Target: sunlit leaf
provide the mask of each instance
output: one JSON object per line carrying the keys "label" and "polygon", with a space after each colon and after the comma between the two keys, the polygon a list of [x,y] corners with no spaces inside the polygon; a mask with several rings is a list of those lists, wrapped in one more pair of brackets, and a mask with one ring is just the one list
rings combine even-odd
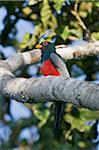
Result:
{"label": "sunlit leaf", "polygon": [[65,26],[62,33],[61,34],[62,39],[65,40],[66,40],[69,34],[69,30],[68,26]]}
{"label": "sunlit leaf", "polygon": [[63,3],[65,0],[53,0],[54,4],[54,8],[55,8],[57,12],[61,10]]}
{"label": "sunlit leaf", "polygon": [[20,44],[19,46],[21,49],[25,49],[27,46],[27,44],[30,39],[30,33],[26,33],[24,36],[23,40]]}
{"label": "sunlit leaf", "polygon": [[99,40],[99,32],[93,32],[92,35],[95,39]]}
{"label": "sunlit leaf", "polygon": [[26,7],[22,9],[22,10],[25,15],[30,15],[28,14],[32,13],[32,9],[30,7]]}
{"label": "sunlit leaf", "polygon": [[31,6],[32,5],[38,4],[40,2],[44,0],[29,0],[28,4]]}
{"label": "sunlit leaf", "polygon": [[73,129],[77,129],[82,132],[84,131],[88,131],[90,128],[90,126],[86,124],[86,119],[84,117],[78,118],[74,117],[70,115],[65,115],[65,121],[71,124],[71,128]]}
{"label": "sunlit leaf", "polygon": [[31,14],[30,17],[32,20],[37,20],[38,16],[35,14]]}
{"label": "sunlit leaf", "polygon": [[83,32],[82,34],[82,29],[80,28],[76,29],[70,29],[70,34],[75,36],[79,38],[80,39],[81,39],[83,35],[82,36]]}
{"label": "sunlit leaf", "polygon": [[45,108],[42,110],[40,110],[39,106],[34,106],[33,108],[33,112],[35,115],[40,121],[38,125],[40,127],[41,127],[46,123],[48,118],[50,114],[50,111],[46,108]]}
{"label": "sunlit leaf", "polygon": [[85,118],[87,120],[98,120],[99,118],[99,111],[94,111],[87,109],[82,108],[81,110],[80,108],[80,116]]}
{"label": "sunlit leaf", "polygon": [[97,2],[99,1],[95,2],[96,7],[99,7],[99,2]]}
{"label": "sunlit leaf", "polygon": [[52,14],[48,1],[49,0],[43,0],[43,6],[41,10],[41,19],[44,27],[46,28],[48,24],[48,22]]}

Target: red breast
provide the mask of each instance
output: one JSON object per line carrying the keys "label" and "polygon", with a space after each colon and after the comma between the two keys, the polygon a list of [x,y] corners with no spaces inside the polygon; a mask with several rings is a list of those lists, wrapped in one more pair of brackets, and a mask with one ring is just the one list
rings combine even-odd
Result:
{"label": "red breast", "polygon": [[60,74],[56,68],[55,68],[50,59],[49,59],[45,61],[44,61],[41,67],[40,66],[40,71],[41,71],[43,75],[48,76],[49,75],[56,76],[60,76]]}

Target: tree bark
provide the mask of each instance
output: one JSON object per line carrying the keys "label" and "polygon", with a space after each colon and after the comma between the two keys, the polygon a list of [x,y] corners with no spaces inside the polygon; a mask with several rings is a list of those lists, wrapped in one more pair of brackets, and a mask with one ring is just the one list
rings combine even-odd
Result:
{"label": "tree bark", "polygon": [[[15,55],[5,60],[6,61],[1,60],[0,63],[0,91],[2,95],[7,96],[20,102],[35,103],[47,101],[63,101],[68,103],[72,103],[77,106],[88,108],[94,110],[95,110],[99,109],[99,85],[96,85],[92,83],[86,81],[82,81],[72,78],[68,78],[61,76],[58,77],[52,76],[37,78],[28,78],[30,79],[24,78],[19,78],[14,76],[13,72],[23,66],[38,62],[40,58],[41,52],[40,54],[40,50],[33,50],[33,51],[15,54]],[[94,42],[94,47],[89,46],[89,50],[88,49],[88,44],[86,50],[82,51],[80,48],[76,49],[75,52],[79,49],[80,54],[84,55],[97,54],[99,53],[99,42],[95,43]],[[74,58],[74,56],[71,52],[70,56],[73,56],[70,58]],[[69,55],[68,55],[66,59],[70,59]]]}

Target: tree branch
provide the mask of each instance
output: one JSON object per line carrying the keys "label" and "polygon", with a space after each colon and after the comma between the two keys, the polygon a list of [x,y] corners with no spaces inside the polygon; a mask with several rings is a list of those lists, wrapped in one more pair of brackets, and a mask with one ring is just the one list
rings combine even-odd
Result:
{"label": "tree branch", "polygon": [[[83,45],[71,46],[62,45],[56,46],[57,53],[63,58],[65,59],[63,60],[68,60],[78,58],[82,58],[87,56],[98,55],[99,53],[99,41],[98,41],[91,43],[87,43]],[[41,53],[40,49],[35,49],[27,52],[21,53],[16,54],[11,57],[10,57],[6,60],[5,61],[10,67],[10,68],[12,72],[20,68],[21,66],[28,65],[39,62],[40,61]]]}
{"label": "tree branch", "polygon": [[[72,78],[68,78],[61,76],[57,77],[51,76],[39,78],[29,78],[31,79],[23,78],[16,78],[13,73],[15,70],[24,65],[30,64],[38,62],[40,58],[40,54],[41,54],[39,50],[33,50],[33,51],[16,54],[10,58],[4,61],[2,59],[0,62],[0,91],[2,95],[7,96],[20,102],[35,103],[46,101],[62,101],[75,104],[75,105],[95,110],[99,109],[99,86],[85,81],[79,81],[76,79]],[[99,52],[99,42],[95,42],[93,45],[91,44],[84,46],[79,46],[74,52],[74,49],[73,49],[67,53],[67,55],[63,58],[71,59],[69,58],[74,58],[74,57],[73,53],[79,50],[80,54],[83,55],[98,54]],[[57,49],[58,53],[60,49],[61,53],[62,52],[62,48]],[[70,48],[64,48],[64,52],[65,51]],[[64,53],[60,54],[63,55],[63,54]]]}

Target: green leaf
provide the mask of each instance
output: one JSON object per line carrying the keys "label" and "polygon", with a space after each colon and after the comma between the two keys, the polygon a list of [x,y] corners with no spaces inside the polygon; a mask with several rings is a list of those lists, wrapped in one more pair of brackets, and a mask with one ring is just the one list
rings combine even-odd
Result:
{"label": "green leaf", "polygon": [[27,42],[30,38],[30,33],[25,33],[24,38],[23,37],[24,42]]}
{"label": "green leaf", "polygon": [[73,28],[74,29],[70,29],[70,34],[75,36],[76,38],[77,36],[80,40],[83,36],[82,31],[82,29],[78,28],[77,29]]}
{"label": "green leaf", "polygon": [[61,9],[63,4],[63,3],[65,0],[53,0],[54,4],[55,2],[54,7],[58,13]]}
{"label": "green leaf", "polygon": [[44,0],[43,2],[43,6],[40,13],[41,17],[41,19],[44,29],[51,27],[49,28],[54,29],[57,27],[57,20],[53,13],[52,12],[51,8],[48,2],[48,0]]}
{"label": "green leaf", "polygon": [[44,28],[46,28],[48,24],[49,19],[50,19],[52,14],[49,3],[48,4],[48,0],[44,0],[43,2],[43,6],[41,10],[41,15],[40,13],[41,17],[41,18]]}
{"label": "green leaf", "polygon": [[99,7],[99,2],[95,2],[96,7]]}
{"label": "green leaf", "polygon": [[68,26],[65,26],[62,33],[61,34],[62,39],[65,40],[66,40],[69,34],[69,30]]}
{"label": "green leaf", "polygon": [[72,130],[75,129],[79,130],[81,132],[85,131],[89,131],[90,127],[90,126],[86,124],[86,119],[83,117],[77,118],[72,116],[68,114],[66,114],[65,117],[65,121],[71,124],[71,128]]}
{"label": "green leaf", "polygon": [[43,110],[39,110],[43,108],[39,108],[42,107],[38,105],[39,106],[34,106],[33,108],[33,112],[37,118],[38,118],[40,122],[39,122],[38,126],[41,127],[45,124],[46,124],[48,118],[50,114],[50,113],[49,109],[45,108]]}
{"label": "green leaf", "polygon": [[98,120],[99,118],[99,111],[94,111],[87,109],[82,108],[81,110],[80,108],[80,116],[85,118],[87,121],[90,120]]}
{"label": "green leaf", "polygon": [[95,39],[99,40],[99,32],[93,32],[92,35]]}
{"label": "green leaf", "polygon": [[37,4],[43,0],[29,0],[28,3],[29,6]]}
{"label": "green leaf", "polygon": [[27,46],[28,41],[30,40],[30,33],[25,33],[23,40],[19,45],[19,46],[21,49],[25,49]]}

